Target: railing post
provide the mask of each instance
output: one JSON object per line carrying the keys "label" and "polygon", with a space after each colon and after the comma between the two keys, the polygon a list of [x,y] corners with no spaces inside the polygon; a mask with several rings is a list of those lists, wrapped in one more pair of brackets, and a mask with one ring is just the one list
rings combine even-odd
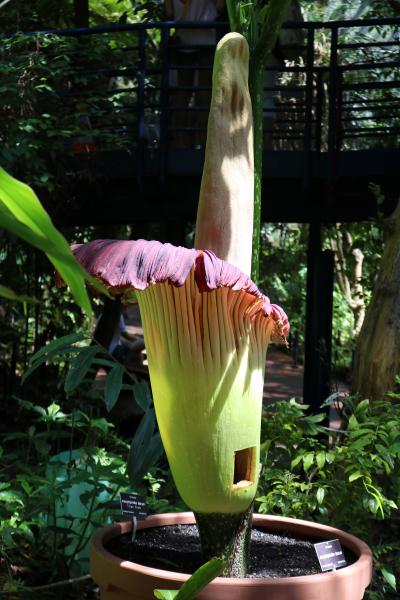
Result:
{"label": "railing post", "polygon": [[310,198],[309,199],[311,184],[311,171],[312,167],[311,163],[312,157],[312,128],[313,106],[313,87],[314,65],[314,28],[307,28],[307,35],[306,69],[305,119],[304,134],[304,160],[303,183],[303,189],[309,202]]}
{"label": "railing post", "polygon": [[315,140],[315,149],[318,154],[321,152],[322,146],[322,130],[323,108],[324,99],[323,76],[323,72],[322,68],[317,68],[317,85],[316,108],[316,117]]}
{"label": "railing post", "polygon": [[307,259],[306,305],[305,330],[304,372],[303,387],[303,402],[311,406],[314,402],[316,365],[315,354],[316,341],[318,337],[317,326],[318,284],[317,276],[318,268],[318,258],[321,252],[322,243],[321,240],[321,225],[317,219],[309,224]]}
{"label": "railing post", "polygon": [[313,413],[318,412],[323,401],[330,394],[331,348],[333,302],[334,262],[333,251],[321,251],[321,223],[315,222],[310,224],[307,272],[307,291],[304,376],[303,389],[303,399],[305,404],[309,405]]}
{"label": "railing post", "polygon": [[162,54],[161,75],[160,104],[160,140],[159,163],[159,181],[160,187],[164,186],[167,172],[169,142],[168,138],[169,124],[169,78],[170,56],[170,32],[168,23],[163,23],[161,33],[161,50]]}
{"label": "railing post", "polygon": [[137,179],[139,186],[142,186],[144,178],[145,158],[145,91],[146,50],[145,52],[146,36],[146,31],[143,25],[139,30],[139,49],[138,72],[137,99]]}
{"label": "railing post", "polygon": [[[330,394],[331,343],[333,296],[334,266],[333,253],[329,251],[322,251],[321,226],[322,228],[323,199],[319,198],[318,204],[313,203],[312,220],[310,224],[307,263],[307,289],[304,378],[303,387],[303,401],[310,406],[312,412],[317,412],[324,399]],[[338,70],[337,57],[338,27],[333,24],[331,38],[331,60],[329,68],[329,103],[328,126],[328,176],[329,192],[331,191],[336,167],[337,141],[337,108]],[[317,84],[317,118],[322,119],[322,108],[323,92],[322,73],[319,68]],[[318,122],[316,135],[317,139],[317,149],[321,151],[321,128]]]}
{"label": "railing post", "polygon": [[328,189],[332,190],[335,177],[337,162],[338,143],[337,136],[337,120],[338,116],[337,112],[338,86],[338,27],[332,23],[329,73],[329,103],[328,126]]}
{"label": "railing post", "polygon": [[341,151],[342,147],[343,131],[343,122],[342,120],[343,116],[342,112],[343,104],[342,105],[343,99],[343,69],[338,65],[337,87],[336,92],[337,97],[336,106],[336,150],[337,154]]}

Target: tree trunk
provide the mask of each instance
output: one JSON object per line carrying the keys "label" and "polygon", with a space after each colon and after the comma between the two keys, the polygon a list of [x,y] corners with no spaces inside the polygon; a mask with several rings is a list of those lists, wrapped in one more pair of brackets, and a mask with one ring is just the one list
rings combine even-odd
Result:
{"label": "tree trunk", "polygon": [[[335,226],[335,237],[329,237],[329,243],[330,249],[334,252],[337,278],[339,287],[347,303],[353,314],[353,326],[352,335],[354,339],[358,338],[365,316],[364,288],[362,282],[362,274],[364,255],[360,248],[353,248],[353,241],[350,233],[342,228],[342,224],[338,223]],[[354,259],[354,263],[351,270],[348,267],[348,263],[347,259],[350,253],[350,251]]]}
{"label": "tree trunk", "polygon": [[396,376],[400,369],[400,201],[388,224],[386,241],[379,272],[373,294],[358,341],[355,356],[352,391],[358,393],[361,397],[373,400],[382,399],[387,392],[393,388]]}

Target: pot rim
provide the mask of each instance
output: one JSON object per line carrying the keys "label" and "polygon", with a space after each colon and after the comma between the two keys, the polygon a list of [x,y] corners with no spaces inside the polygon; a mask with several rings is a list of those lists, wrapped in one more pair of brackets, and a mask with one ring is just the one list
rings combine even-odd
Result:
{"label": "pot rim", "polygon": [[[360,570],[364,572],[365,582],[365,587],[370,583],[371,579],[372,552],[368,546],[361,540],[353,535],[331,526],[298,519],[258,514],[253,514],[253,526],[266,526],[277,531],[285,530],[295,534],[300,533],[310,538],[325,537],[328,533],[331,539],[339,539],[342,544],[358,556],[357,560],[352,564],[337,570],[308,575],[277,578],[232,578],[218,577],[211,583],[245,587],[259,585],[264,587],[269,585],[278,586],[286,586],[289,581],[291,585],[300,585],[310,583],[310,578],[316,582],[327,583],[334,577],[335,579],[348,578]],[[167,580],[172,580],[178,583],[184,583],[191,575],[147,566],[120,558],[107,551],[104,546],[108,541],[119,535],[129,532],[132,525],[130,521],[126,521],[106,526],[94,535],[91,544],[91,552],[98,554],[118,567],[128,571],[139,571],[145,575]],[[195,520],[192,512],[181,512],[179,513],[165,513],[152,515],[143,520],[138,522],[138,529],[142,529],[177,524],[193,524]]]}

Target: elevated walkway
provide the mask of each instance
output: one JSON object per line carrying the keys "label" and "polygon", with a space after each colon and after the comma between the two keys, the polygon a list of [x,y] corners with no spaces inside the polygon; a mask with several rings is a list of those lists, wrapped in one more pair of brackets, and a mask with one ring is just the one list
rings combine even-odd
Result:
{"label": "elevated walkway", "polygon": [[[342,151],[335,162],[336,174],[333,184],[329,185],[329,154],[313,151],[310,155],[310,176],[308,182],[304,182],[304,151],[268,151],[264,153],[264,180],[262,210],[262,220],[269,222],[310,222],[317,215],[320,221],[325,223],[358,221],[376,217],[378,211],[388,214],[393,210],[400,193],[400,153],[397,149],[377,150]],[[97,224],[160,221],[167,219],[190,222],[195,220],[204,154],[204,150],[186,149],[171,149],[168,154],[164,176],[160,177],[161,156],[158,150],[146,155],[138,178],[138,153],[113,150],[74,158],[70,164],[85,170],[87,177],[75,190],[74,202],[66,211],[64,206],[48,206],[55,220],[62,225],[90,225]],[[371,189],[371,184],[379,185],[385,200],[384,204],[379,206]]]}
{"label": "elevated walkway", "polygon": [[[400,53],[399,18],[335,22],[285,23],[284,35],[265,69],[264,125],[266,148],[264,159],[262,218],[268,221],[309,223],[304,400],[316,410],[330,391],[331,328],[334,264],[332,252],[322,250],[322,224],[361,220],[392,212],[400,191]],[[179,44],[179,29],[199,29],[199,23],[185,24],[163,22],[34,33],[39,36],[54,36],[53,45],[61,37],[69,40],[62,50],[70,55],[70,68],[55,100],[62,103],[65,122],[74,125],[75,133],[67,144],[63,163],[71,183],[61,202],[51,197],[45,199],[46,207],[58,225],[167,222],[177,233],[173,242],[182,244],[182,225],[195,219],[204,152],[205,118],[209,104],[212,48]],[[200,26],[215,29],[217,38],[227,31],[227,23]],[[51,54],[53,46],[46,44],[43,51]],[[378,189],[383,202],[372,193]]]}

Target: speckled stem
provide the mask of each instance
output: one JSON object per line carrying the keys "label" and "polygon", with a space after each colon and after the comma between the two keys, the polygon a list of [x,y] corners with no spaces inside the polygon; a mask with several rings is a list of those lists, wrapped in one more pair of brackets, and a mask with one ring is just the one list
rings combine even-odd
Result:
{"label": "speckled stem", "polygon": [[228,564],[221,576],[228,577],[245,577],[248,567],[248,562],[251,532],[251,527],[253,511],[253,502],[248,509],[242,513],[217,513],[203,514],[195,513],[196,521],[200,536],[204,563],[214,557],[222,557],[228,560]]}

